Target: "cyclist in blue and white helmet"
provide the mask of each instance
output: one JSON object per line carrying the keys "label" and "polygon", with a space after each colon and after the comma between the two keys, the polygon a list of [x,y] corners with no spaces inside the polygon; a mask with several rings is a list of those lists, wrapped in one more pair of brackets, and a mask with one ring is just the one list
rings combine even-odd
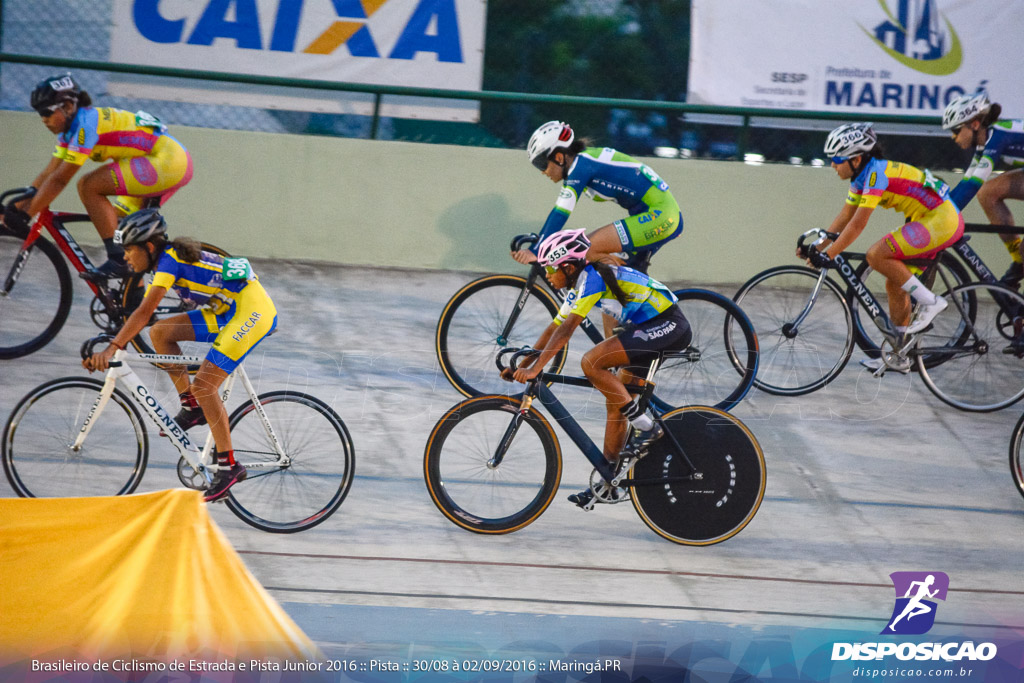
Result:
{"label": "cyclist in blue and white helmet", "polygon": [[[943,128],[950,131],[956,144],[963,150],[974,149],[974,156],[963,178],[951,192],[950,197],[962,211],[977,193],[979,203],[992,224],[1014,226],[1014,215],[1006,204],[1005,199],[1024,200],[1024,119],[999,119],[1002,107],[997,103],[992,103],[984,89],[974,93],[956,98],[949,103],[943,115]],[[1016,288],[1024,277],[1024,245],[1020,235],[1003,232],[1000,236],[1013,260],[1002,281]],[[992,178],[993,171],[1001,165],[1010,169]]]}

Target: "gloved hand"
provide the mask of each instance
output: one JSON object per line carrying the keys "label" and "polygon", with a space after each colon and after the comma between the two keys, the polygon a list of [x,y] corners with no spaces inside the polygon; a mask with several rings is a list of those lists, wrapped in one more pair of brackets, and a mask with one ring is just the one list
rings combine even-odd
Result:
{"label": "gloved hand", "polygon": [[12,205],[8,205],[4,211],[3,216],[3,223],[10,231],[19,234],[28,232],[31,218],[26,212],[16,208]]}
{"label": "gloved hand", "polygon": [[820,269],[825,269],[834,267],[835,265],[834,261],[830,258],[826,252],[820,251],[813,247],[807,248],[807,257],[811,264]]}

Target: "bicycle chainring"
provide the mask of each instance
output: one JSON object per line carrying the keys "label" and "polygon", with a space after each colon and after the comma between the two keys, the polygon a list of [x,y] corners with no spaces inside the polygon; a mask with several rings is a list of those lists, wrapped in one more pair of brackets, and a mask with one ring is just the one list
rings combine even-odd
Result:
{"label": "bicycle chainring", "polygon": [[180,456],[176,468],[179,479],[183,485],[191,489],[201,491],[206,489],[208,484],[204,474],[193,469],[186,459]]}
{"label": "bicycle chainring", "polygon": [[628,501],[630,498],[629,491],[623,487],[612,487],[606,482],[598,471],[593,469],[590,479],[590,484],[591,490],[594,494],[596,503],[613,504]]}

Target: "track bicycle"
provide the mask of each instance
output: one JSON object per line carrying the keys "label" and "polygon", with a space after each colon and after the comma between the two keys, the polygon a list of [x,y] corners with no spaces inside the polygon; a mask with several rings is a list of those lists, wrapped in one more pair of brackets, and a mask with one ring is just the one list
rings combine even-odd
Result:
{"label": "track bicycle", "polygon": [[[521,400],[504,395],[484,395],[467,399],[453,406],[433,428],[424,453],[424,477],[431,499],[448,520],[465,530],[483,534],[503,534],[519,530],[536,520],[554,500],[562,476],[562,454],[552,424],[534,406],[535,399],[541,402],[595,468],[589,483],[596,502],[615,504],[629,499],[643,522],[662,538],[684,545],[712,545],[736,536],[753,518],[763,498],[766,482],[764,455],[755,437],[740,420],[726,412],[707,406],[687,406],[662,412],[654,407],[655,420],[665,434],[644,449],[626,449],[616,467],[607,462],[602,452],[547,386],[552,382],[591,388],[589,380],[545,371],[527,384]],[[660,366],[680,352],[663,352],[651,366],[644,385],[626,385],[646,405],[655,392],[654,378]],[[502,357],[511,352],[509,366],[514,372],[521,358],[537,352],[529,348],[502,350],[495,359],[499,369],[504,369]]]}
{"label": "track bicycle", "polygon": [[[26,230],[15,226],[9,220],[0,225],[0,328],[0,359],[16,358],[36,352],[54,339],[66,322],[73,300],[74,288],[71,273],[61,253],[78,273],[94,270],[93,264],[67,228],[67,224],[91,222],[87,214],[56,212],[45,209]],[[134,274],[122,280],[85,281],[94,294],[90,307],[90,317],[100,330],[111,334],[116,333],[130,314],[141,302],[149,274]],[[154,320],[188,310],[189,306],[170,291],[155,311]],[[19,188],[0,193],[0,205],[10,212],[14,204],[32,196],[32,188]],[[148,339],[141,333],[130,342],[140,353],[152,353],[153,349]],[[225,256],[227,252],[213,245],[202,243],[202,250]],[[53,238],[52,242],[42,237],[44,229]]]}
{"label": "track bicycle", "polygon": [[[171,415],[130,366],[129,361],[195,366],[203,361],[201,356],[139,354],[118,350],[103,381],[89,377],[65,377],[43,383],[22,397],[5,425],[0,451],[5,475],[16,493],[23,497],[126,495],[136,490],[148,465],[149,440],[143,415],[167,437],[180,454],[176,469],[180,482],[190,489],[205,490],[219,467],[213,460],[214,441],[209,433],[202,444],[176,424]],[[241,364],[219,389],[225,402],[239,379],[249,399],[231,413],[229,420],[234,451],[239,462],[247,469],[248,477],[231,488],[224,500],[229,508],[246,523],[264,531],[282,533],[299,532],[322,523],[341,506],[351,486],[355,463],[354,448],[345,424],[330,406],[313,396],[288,389],[257,394]],[[91,355],[96,344],[109,342],[110,337],[102,335],[83,343],[82,359]]]}
{"label": "track bicycle", "polygon": [[[544,269],[534,262],[527,276],[507,275],[488,275],[466,284],[448,301],[439,319],[435,335],[435,348],[440,367],[454,387],[465,396],[508,393],[509,386],[494,374],[492,363],[496,353],[507,348],[515,348],[534,343],[556,314],[564,298],[563,294],[552,290],[544,277]],[[706,404],[728,411],[744,398],[753,384],[758,366],[758,344],[753,327],[743,311],[725,296],[704,289],[681,289],[674,292],[691,327],[693,339],[688,355],[667,360],[661,369],[661,388],[651,401],[662,409],[689,404]],[[588,317],[580,325],[588,337],[596,344],[604,340],[603,330]],[[517,251],[537,241],[536,233],[513,238],[511,249]],[[549,368],[553,373],[561,372],[566,360],[568,345],[552,359]],[[647,253],[637,268],[645,271],[650,257]]]}
{"label": "track bicycle", "polygon": [[[756,387],[777,395],[801,395],[820,389],[837,377],[849,360],[855,342],[851,300],[828,274],[833,270],[844,282],[883,339],[880,353],[885,362],[880,375],[902,357],[911,358],[927,387],[944,402],[961,410],[984,412],[1001,409],[1024,397],[1024,296],[997,283],[979,282],[960,283],[937,259],[911,259],[903,262],[923,269],[921,280],[934,283],[934,291],[947,299],[949,305],[925,331],[908,337],[897,333],[879,301],[861,281],[851,263],[842,254],[833,259],[835,268],[821,270],[800,266],[781,266],[761,272],[741,287],[734,298],[749,312],[764,349]],[[813,229],[800,236],[797,248],[804,251],[807,238],[835,239],[836,234]]]}

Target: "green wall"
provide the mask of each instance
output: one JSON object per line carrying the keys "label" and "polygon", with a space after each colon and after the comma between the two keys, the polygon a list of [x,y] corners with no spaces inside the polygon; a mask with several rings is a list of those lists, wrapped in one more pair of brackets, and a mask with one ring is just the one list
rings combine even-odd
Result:
{"label": "green wall", "polygon": [[[242,255],[373,265],[479,271],[522,272],[506,255],[512,235],[539,230],[559,190],[528,163],[524,151],[172,127],[172,132],[193,154],[195,177],[164,209],[175,233],[192,235]],[[795,262],[793,251],[798,234],[812,227],[827,227],[843,204],[846,188],[831,169],[691,160],[653,159],[649,162],[670,185],[683,210],[684,233],[658,254],[652,273],[664,280],[704,283],[739,283],[768,266]],[[46,163],[54,140],[34,114],[0,111],[0,188],[28,184]],[[597,228],[623,215],[620,208],[583,199],[568,222],[571,227]],[[901,223],[902,216],[890,211],[876,211],[856,248],[862,249]],[[1000,273],[1007,258],[995,236],[976,236],[972,244]],[[73,186],[54,205],[58,210],[81,211],[81,206]],[[968,221],[986,222],[983,214],[974,202],[965,214]],[[93,231],[79,231],[83,243],[99,243]]]}

